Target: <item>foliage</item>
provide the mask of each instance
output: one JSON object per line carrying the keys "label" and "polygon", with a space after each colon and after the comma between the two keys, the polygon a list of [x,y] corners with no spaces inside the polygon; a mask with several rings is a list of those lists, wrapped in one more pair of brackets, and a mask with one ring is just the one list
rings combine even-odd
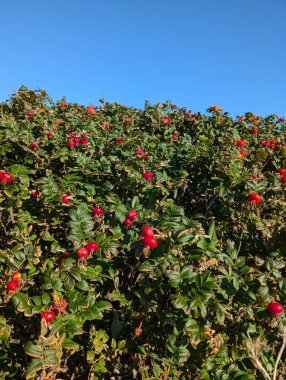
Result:
{"label": "foliage", "polygon": [[[55,104],[43,90],[34,91],[23,87],[7,101],[1,104],[0,147],[1,169],[13,176],[13,182],[0,185],[0,262],[1,272],[0,325],[0,379],[138,379],[255,380],[273,376],[277,354],[282,344],[285,320],[284,315],[274,318],[265,310],[270,301],[285,302],[286,209],[285,186],[276,170],[284,165],[286,154],[284,143],[286,122],[275,115],[262,118],[249,113],[235,120],[218,107],[210,107],[207,115],[194,114],[169,102],[152,106],[147,101],[143,110],[103,102],[99,107],[84,107],[61,100]],[[142,242],[141,230],[144,225],[152,226],[159,244],[156,249],[146,250]],[[100,247],[85,260],[78,260],[77,250],[95,240]],[[16,271],[20,273],[19,287],[14,291],[8,291],[7,284]],[[56,318],[48,324],[40,315],[44,310],[56,310]],[[129,210],[137,210],[138,216],[129,227],[123,223]],[[277,371],[281,379],[286,377],[285,356],[283,352]],[[255,192],[263,198],[260,204],[249,203],[248,195]],[[242,155],[236,141],[245,138],[246,155]],[[75,138],[88,140],[73,147],[66,145]],[[103,207],[104,213],[98,216],[93,214],[93,207]],[[154,179],[145,180],[144,172],[154,173]],[[64,194],[71,196],[66,204],[61,198]]]}

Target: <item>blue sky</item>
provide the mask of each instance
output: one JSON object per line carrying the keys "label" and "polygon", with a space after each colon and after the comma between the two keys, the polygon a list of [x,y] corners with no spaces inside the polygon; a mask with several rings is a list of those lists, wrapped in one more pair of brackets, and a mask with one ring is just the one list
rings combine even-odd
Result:
{"label": "blue sky", "polygon": [[124,105],[142,108],[146,99],[153,104],[159,101],[171,100],[179,106],[202,112],[212,104],[220,105],[234,116],[250,111],[262,116],[274,113],[280,116],[286,116],[286,53],[285,45],[286,29],[286,0],[280,0],[83,0],[14,0],[1,2],[1,19],[0,102],[5,100],[22,85],[33,89],[44,88],[55,101],[65,95],[68,101],[87,105],[94,104],[102,97],[108,102],[116,101]]}

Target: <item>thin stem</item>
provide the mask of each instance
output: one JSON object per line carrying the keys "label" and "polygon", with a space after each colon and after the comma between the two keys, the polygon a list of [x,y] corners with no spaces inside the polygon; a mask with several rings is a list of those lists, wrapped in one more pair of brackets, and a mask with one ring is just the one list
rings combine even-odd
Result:
{"label": "thin stem", "polygon": [[254,348],[252,339],[251,338],[249,334],[249,332],[247,332],[247,335],[249,339],[249,343],[247,345],[248,351],[249,349],[250,357],[251,361],[253,362],[255,366],[262,374],[267,380],[271,380],[271,378],[267,371],[259,360]]}
{"label": "thin stem", "polygon": [[10,218],[12,223],[15,224],[15,220],[14,216],[13,207],[11,203],[10,204],[10,205],[8,209],[9,210]]}
{"label": "thin stem", "polygon": [[286,345],[286,327],[284,327],[283,336],[283,342],[279,352],[275,363],[275,367],[273,376],[273,380],[276,380],[277,371],[278,369],[278,365],[284,350]]}

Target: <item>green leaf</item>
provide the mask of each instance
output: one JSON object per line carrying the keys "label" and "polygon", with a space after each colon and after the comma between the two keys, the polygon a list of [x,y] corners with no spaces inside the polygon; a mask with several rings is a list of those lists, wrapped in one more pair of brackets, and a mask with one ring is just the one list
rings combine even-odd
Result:
{"label": "green leaf", "polygon": [[48,304],[50,303],[50,299],[51,299],[48,293],[44,292],[42,295],[42,300],[43,304],[47,305]]}
{"label": "green leaf", "polygon": [[89,289],[89,285],[87,281],[83,280],[79,281],[81,282],[76,283],[76,287],[81,290],[88,291]]}
{"label": "green leaf", "polygon": [[103,318],[103,315],[100,310],[98,310],[96,306],[93,306],[86,310],[85,310],[82,316],[85,320],[99,320]]}
{"label": "green leaf", "polygon": [[34,375],[34,374],[39,371],[44,367],[43,361],[44,360],[36,358],[38,359],[33,359],[30,363],[25,373],[26,379],[30,379],[35,376]]}
{"label": "green leaf", "polygon": [[53,241],[55,240],[53,236],[47,231],[45,231],[45,232],[41,234],[42,239],[45,241]]}
{"label": "green leaf", "polygon": [[63,343],[62,346],[64,348],[68,350],[74,351],[78,351],[80,349],[80,345],[71,339],[70,338],[66,338]]}
{"label": "green leaf", "polygon": [[26,354],[32,357],[37,358],[41,358],[43,353],[42,348],[41,346],[31,342],[27,342],[24,346],[24,350]]}
{"label": "green leaf", "polygon": [[18,164],[14,164],[16,165],[11,165],[9,168],[9,173],[13,175],[14,176],[23,175],[27,175],[34,174],[35,172],[35,170],[33,170],[25,166]]}
{"label": "green leaf", "polygon": [[112,304],[110,302],[106,301],[101,301],[97,302],[94,306],[99,310],[108,310],[112,308]]}
{"label": "green leaf", "polygon": [[175,308],[178,309],[183,309],[188,307],[188,298],[182,295],[180,295],[174,300],[174,304],[173,302]]}
{"label": "green leaf", "polygon": [[68,290],[72,290],[74,288],[75,284],[75,280],[69,276],[67,276],[64,281],[64,287]]}

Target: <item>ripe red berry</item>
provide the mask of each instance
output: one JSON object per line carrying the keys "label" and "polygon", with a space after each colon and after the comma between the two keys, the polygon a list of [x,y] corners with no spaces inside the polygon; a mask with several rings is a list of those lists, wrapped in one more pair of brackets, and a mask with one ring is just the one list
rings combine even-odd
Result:
{"label": "ripe red berry", "polygon": [[253,126],[252,129],[254,134],[258,134],[258,127],[257,126]]}
{"label": "ripe red berry", "polygon": [[257,179],[257,174],[253,173],[251,176],[251,178],[256,179]]}
{"label": "ripe red berry", "polygon": [[145,154],[144,150],[140,149],[137,149],[136,152],[137,155],[140,156],[144,155]]}
{"label": "ripe red berry", "polygon": [[27,116],[31,118],[34,116],[34,112],[32,111],[27,111]]}
{"label": "ripe red berry", "polygon": [[174,134],[173,136],[172,134],[172,139],[173,141],[177,141],[178,139],[178,135]]}
{"label": "ripe red berry", "polygon": [[131,220],[127,218],[124,220],[124,224],[126,227],[130,227],[132,224],[132,220]]}
{"label": "ripe red berry", "polygon": [[93,214],[97,216],[99,216],[103,214],[104,212],[104,210],[103,209],[99,207],[95,207],[94,209],[93,207]]}
{"label": "ripe red berry", "polygon": [[286,174],[286,170],[282,168],[280,168],[276,171],[281,175],[285,175]]}
{"label": "ripe red berry", "polygon": [[7,287],[10,293],[11,292],[15,292],[19,286],[19,281],[13,279],[13,280],[7,282]]}
{"label": "ripe red berry", "polygon": [[142,229],[142,233],[144,237],[153,237],[154,235],[153,229],[149,226],[144,226]]}
{"label": "ripe red berry", "polygon": [[54,136],[54,132],[49,132],[48,135],[49,138],[53,138]]}
{"label": "ripe red berry", "polygon": [[239,152],[241,156],[245,156],[246,155],[246,151],[244,150],[240,150],[240,152]]}
{"label": "ripe red berry", "polygon": [[10,183],[14,180],[13,179],[12,175],[6,172],[1,172],[0,175],[0,180],[4,186],[5,185]]}
{"label": "ripe red berry", "polygon": [[84,138],[80,140],[80,143],[83,145],[88,145],[88,141],[89,143],[88,139]]}
{"label": "ripe red berry", "polygon": [[244,146],[246,142],[246,140],[238,140],[236,143],[237,146],[240,147]]}
{"label": "ripe red berry", "polygon": [[145,172],[143,175],[143,176],[146,180],[151,181],[152,180],[154,176],[152,172]]}
{"label": "ripe red berry", "polygon": [[284,308],[279,302],[273,302],[269,303],[267,307],[267,311],[271,313],[274,316],[276,316],[283,312]]}
{"label": "ripe red berry", "polygon": [[38,191],[34,190],[33,191],[32,190],[30,194],[32,198],[36,198],[37,196],[37,192]]}
{"label": "ripe red berry", "polygon": [[266,146],[267,142],[265,141],[260,141],[259,145],[260,143],[260,146],[264,147],[262,146]]}
{"label": "ripe red berry", "polygon": [[281,181],[282,183],[286,183],[286,175],[282,175],[284,176],[281,176]]}
{"label": "ripe red berry", "polygon": [[137,218],[138,214],[139,213],[135,210],[130,210],[127,215],[127,218],[131,220],[131,221]]}
{"label": "ripe red berry", "polygon": [[79,143],[80,143],[81,139],[77,137],[76,136],[73,140],[73,141],[76,147]]}
{"label": "ripe red berry", "polygon": [[246,118],[242,116],[238,118],[240,119],[238,120],[242,121]]}
{"label": "ripe red berry", "polygon": [[169,125],[173,122],[172,121],[170,117],[166,117],[168,118],[161,118],[161,122],[166,124]]}
{"label": "ripe red berry", "polygon": [[119,143],[119,145],[123,143],[123,142],[120,138],[116,138],[115,141],[118,145]]}
{"label": "ripe red berry", "polygon": [[251,203],[259,204],[261,201],[261,197],[256,193],[251,193],[248,198]]}
{"label": "ripe red berry", "polygon": [[284,117],[280,117],[279,120],[280,122],[284,122],[285,120],[285,118]]}
{"label": "ripe red berry", "polygon": [[74,148],[75,146],[75,144],[73,140],[69,140],[67,144],[68,148]]}
{"label": "ripe red berry", "polygon": [[48,324],[49,323],[53,321],[55,317],[55,313],[51,310],[46,310],[41,313],[41,318],[45,320]]}
{"label": "ripe red berry", "polygon": [[34,141],[30,143],[30,148],[32,149],[36,149],[38,146],[37,142]]}
{"label": "ripe red berry", "polygon": [[93,241],[94,242],[90,242],[86,245],[86,249],[91,253],[98,250],[99,246],[97,242]]}
{"label": "ripe red berry", "polygon": [[87,258],[89,254],[89,252],[87,248],[83,247],[82,247],[77,250],[77,254],[78,258],[83,259]]}
{"label": "ripe red berry", "polygon": [[276,143],[274,140],[269,140],[271,141],[267,141],[266,144],[269,148],[273,149],[275,147]]}
{"label": "ripe red berry", "polygon": [[151,158],[150,157],[149,155],[145,155],[144,158],[145,161],[147,161]]}
{"label": "ripe red berry", "polygon": [[63,194],[61,198],[62,198],[62,202],[66,204],[70,204],[69,198],[70,198],[72,197],[68,194]]}
{"label": "ripe red berry", "polygon": [[154,249],[158,246],[158,242],[154,237],[146,236],[143,240],[145,247],[150,249]]}

